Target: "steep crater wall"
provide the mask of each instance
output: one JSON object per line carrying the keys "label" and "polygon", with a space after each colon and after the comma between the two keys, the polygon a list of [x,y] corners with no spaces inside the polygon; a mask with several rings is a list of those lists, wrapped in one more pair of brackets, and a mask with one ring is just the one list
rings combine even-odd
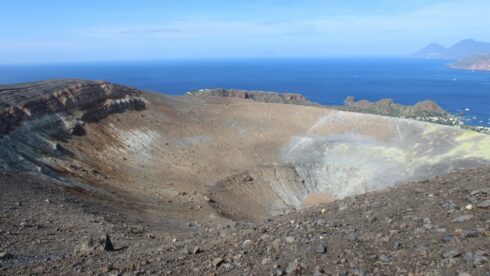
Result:
{"label": "steep crater wall", "polygon": [[310,190],[332,194],[336,199],[381,189],[400,183],[417,180],[447,173],[454,170],[489,165],[490,161],[490,141],[489,137],[472,132],[461,131],[455,128],[435,125],[406,120],[384,119],[385,129],[372,116],[364,116],[363,121],[348,129],[332,132],[331,126],[352,125],[355,118],[350,115],[321,117],[318,122],[305,134],[293,137],[289,143],[282,148],[282,156],[284,161],[294,166],[300,178],[308,183]]}
{"label": "steep crater wall", "polygon": [[0,164],[7,168],[31,171],[49,171],[56,160],[71,156],[71,152],[63,147],[61,142],[65,142],[73,136],[85,136],[84,124],[96,122],[116,113],[124,112],[126,110],[145,110],[146,101],[142,98],[139,90],[102,81],[69,80],[51,81],[4,86],[0,86],[0,156],[1,154]]}

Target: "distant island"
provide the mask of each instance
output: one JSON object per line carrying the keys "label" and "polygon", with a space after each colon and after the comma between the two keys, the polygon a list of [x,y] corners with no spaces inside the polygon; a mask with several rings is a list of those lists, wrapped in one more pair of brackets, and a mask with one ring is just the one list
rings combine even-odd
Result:
{"label": "distant island", "polygon": [[452,69],[453,68],[460,69],[473,70],[486,71],[490,71],[490,54],[477,54],[479,55],[470,56],[463,59],[455,63],[451,64]]}
{"label": "distant island", "polygon": [[453,68],[471,70],[481,70],[490,71],[490,43],[471,39],[465,39],[448,48],[433,42],[410,56],[414,58],[431,59],[438,59],[456,61],[449,65]]}
{"label": "distant island", "polygon": [[437,43],[432,43],[423,48],[410,56],[416,58],[433,59],[437,59],[458,60],[466,58],[470,56],[487,53],[490,53],[490,43],[486,42],[478,41],[471,39],[467,39],[459,42],[452,46],[447,48]]}

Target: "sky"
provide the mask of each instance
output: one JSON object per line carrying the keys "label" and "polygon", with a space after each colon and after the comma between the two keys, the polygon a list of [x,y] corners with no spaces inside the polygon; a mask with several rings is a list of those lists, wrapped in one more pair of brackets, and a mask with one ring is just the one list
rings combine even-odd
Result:
{"label": "sky", "polygon": [[295,57],[366,56],[404,56],[432,42],[438,42],[447,46],[467,38],[490,41],[489,17],[490,0],[259,0],[137,0],[85,0],[81,1],[61,0],[0,0],[0,64],[15,63],[34,63],[141,60],[226,58]]}

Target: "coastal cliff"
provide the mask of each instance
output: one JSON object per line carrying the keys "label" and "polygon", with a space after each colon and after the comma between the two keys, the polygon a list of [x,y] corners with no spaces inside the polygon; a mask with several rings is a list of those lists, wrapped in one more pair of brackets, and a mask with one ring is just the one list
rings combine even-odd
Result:
{"label": "coastal cliff", "polygon": [[188,92],[187,95],[200,96],[204,95],[209,96],[227,97],[252,100],[260,102],[269,103],[274,103],[291,104],[313,106],[318,104],[312,102],[306,99],[302,94],[296,93],[282,93],[259,91],[255,91],[232,89],[204,89]]}

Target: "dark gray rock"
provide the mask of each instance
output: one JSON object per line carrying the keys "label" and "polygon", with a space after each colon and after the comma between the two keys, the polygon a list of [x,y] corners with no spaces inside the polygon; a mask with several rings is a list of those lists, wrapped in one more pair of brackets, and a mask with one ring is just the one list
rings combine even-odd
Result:
{"label": "dark gray rock", "polygon": [[464,238],[477,237],[478,235],[478,233],[476,229],[471,228],[469,229],[464,230],[463,235]]}
{"label": "dark gray rock", "polygon": [[478,206],[476,207],[483,208],[489,208],[490,206],[490,200],[486,200],[481,202],[480,202],[476,204]]}
{"label": "dark gray rock", "polygon": [[4,260],[13,258],[13,255],[5,251],[1,252],[0,253],[0,260]]}
{"label": "dark gray rock", "polygon": [[107,251],[114,251],[114,247],[110,239],[109,235],[106,235],[104,243],[104,250]]}
{"label": "dark gray rock", "polygon": [[451,242],[449,241],[453,240],[453,235],[451,234],[447,234],[449,235],[445,235],[441,240],[444,242]]}
{"label": "dark gray rock", "polygon": [[315,252],[318,253],[323,254],[327,252],[327,250],[326,246],[323,246],[325,245],[319,243],[319,245],[318,243],[315,247]]}
{"label": "dark gray rock", "polygon": [[443,252],[442,255],[443,258],[452,258],[456,257],[461,256],[461,252],[457,249],[450,249],[448,250]]}

